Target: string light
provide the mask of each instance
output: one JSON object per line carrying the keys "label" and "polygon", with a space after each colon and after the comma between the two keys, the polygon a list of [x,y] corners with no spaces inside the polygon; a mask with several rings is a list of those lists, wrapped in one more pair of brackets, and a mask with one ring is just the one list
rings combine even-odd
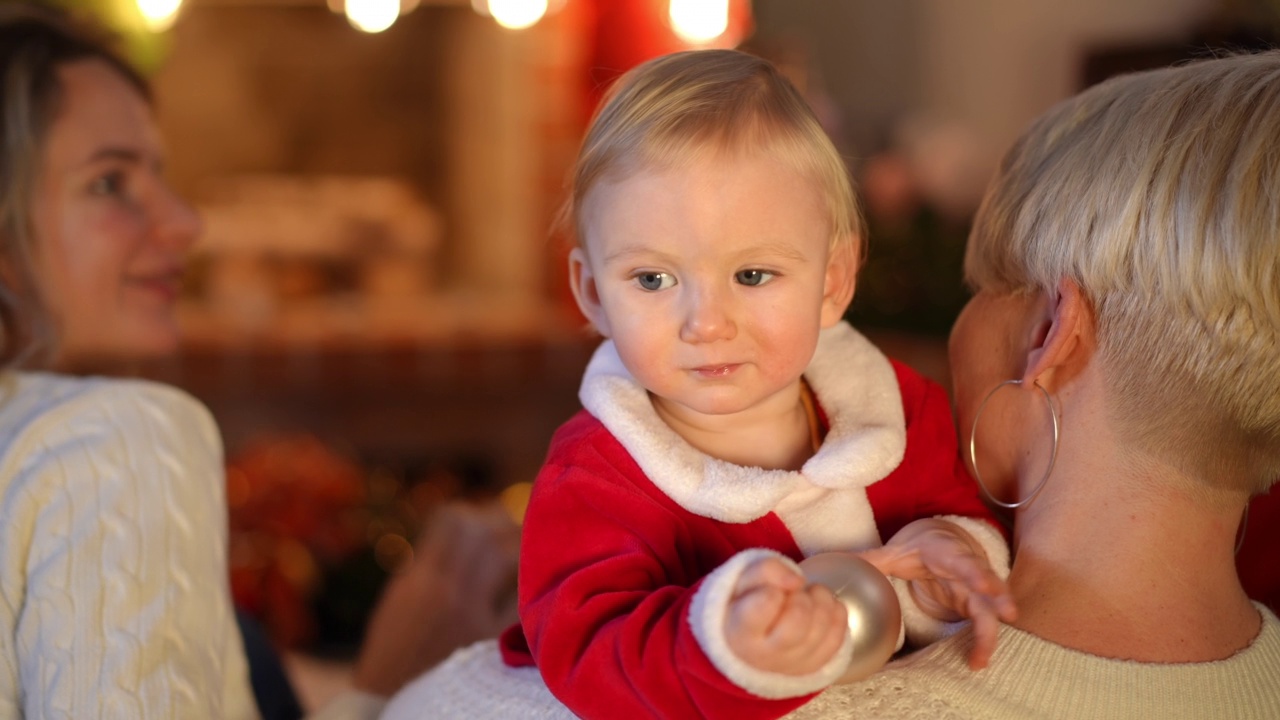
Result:
{"label": "string light", "polygon": [[509,29],[524,29],[537,23],[546,13],[548,9],[548,0],[488,0],[488,12],[499,25]]}
{"label": "string light", "polygon": [[729,19],[729,0],[669,0],[669,16],[672,27],[678,36],[686,42],[696,45],[706,44],[724,34],[728,27]]}
{"label": "string light", "polygon": [[136,0],[137,6],[148,29],[154,32],[162,32],[170,28],[175,21],[183,0]]}
{"label": "string light", "polygon": [[401,11],[400,0],[347,0],[344,4],[344,11],[348,21],[355,28],[368,33],[376,33],[384,31],[392,25],[399,16]]}

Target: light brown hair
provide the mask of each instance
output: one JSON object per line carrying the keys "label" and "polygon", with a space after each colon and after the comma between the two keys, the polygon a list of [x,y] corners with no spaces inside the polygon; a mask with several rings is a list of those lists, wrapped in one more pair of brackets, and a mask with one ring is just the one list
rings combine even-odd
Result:
{"label": "light brown hair", "polygon": [[673,166],[708,152],[769,152],[812,180],[823,194],[830,216],[833,249],[847,242],[851,261],[857,263],[864,235],[863,220],[845,163],[800,93],[771,63],[753,55],[733,50],[703,50],[674,53],[645,62],[623,75],[609,91],[594,116],[579,153],[567,202],[561,212],[560,223],[581,244],[581,209],[588,194],[603,178],[621,178],[640,169]]}

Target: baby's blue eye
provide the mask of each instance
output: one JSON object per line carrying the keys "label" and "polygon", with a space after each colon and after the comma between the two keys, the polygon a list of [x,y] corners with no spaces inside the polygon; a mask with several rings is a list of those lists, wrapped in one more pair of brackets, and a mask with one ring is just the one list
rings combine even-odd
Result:
{"label": "baby's blue eye", "polygon": [[736,281],[747,286],[758,286],[766,283],[773,279],[774,274],[770,272],[756,269],[750,269],[737,272],[735,276]]}
{"label": "baby's blue eye", "polygon": [[667,273],[655,272],[647,272],[636,275],[636,280],[640,287],[646,290],[655,291],[668,288],[674,286],[676,282],[674,277]]}

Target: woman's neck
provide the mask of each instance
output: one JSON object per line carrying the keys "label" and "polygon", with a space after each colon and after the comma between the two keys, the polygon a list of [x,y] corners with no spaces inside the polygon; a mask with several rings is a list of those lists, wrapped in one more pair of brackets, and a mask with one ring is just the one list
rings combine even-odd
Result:
{"label": "woman's neck", "polygon": [[1089,448],[1067,446],[1065,435],[1058,466],[1041,496],[1019,513],[1016,558],[1009,582],[1019,608],[1018,627],[1056,643],[1096,655],[1148,662],[1195,662],[1226,658],[1249,644],[1259,631],[1261,620],[1240,585],[1234,566],[1234,539],[1243,502],[1210,504],[1185,481],[1169,482],[1166,469],[1138,468],[1103,443],[1091,443]]}

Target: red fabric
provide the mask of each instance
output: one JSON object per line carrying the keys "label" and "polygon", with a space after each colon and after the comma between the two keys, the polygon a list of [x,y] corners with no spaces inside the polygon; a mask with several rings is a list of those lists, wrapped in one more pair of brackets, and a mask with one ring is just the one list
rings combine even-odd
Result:
{"label": "red fabric", "polygon": [[[786,525],[773,513],[744,524],[722,523],[687,511],[650,482],[626,451],[598,420],[583,410],[558,430],[528,506],[522,543],[519,596],[521,620],[531,653],[523,652],[516,627],[503,635],[503,655],[509,664],[536,664],[551,691],[575,713],[586,718],[775,718],[786,714],[813,696],[770,701],[753,695],[721,675],[701,650],[688,621],[689,605],[702,579],[735,554],[747,548],[770,548],[798,561],[803,557]],[[959,462],[949,407],[943,391],[904,366],[895,364],[906,416],[907,452],[899,468],[867,489],[882,539],[912,519],[938,514],[961,514],[994,521],[977,497],[976,487]]]}
{"label": "red fabric", "polygon": [[[589,117],[597,106],[603,94],[618,76],[649,59],[690,48],[672,29],[669,19],[669,0],[591,0],[586,6],[594,21],[587,38],[586,69],[585,117]],[[748,34],[753,25],[749,0],[730,0],[729,23],[725,36],[711,44],[717,47],[731,47]]]}
{"label": "red fabric", "polygon": [[955,427],[948,397],[940,386],[923,378],[904,365],[895,361],[894,366],[902,392],[907,428],[907,449],[902,462],[892,474],[867,488],[868,499],[872,507],[881,539],[885,542],[912,520],[940,515],[956,515],[986,520],[1009,540],[1006,531],[980,499],[977,486],[970,476],[959,452]]}
{"label": "red fabric", "polygon": [[1241,547],[1236,559],[1238,572],[1245,590],[1251,598],[1266,605],[1274,612],[1280,614],[1280,489],[1272,488],[1271,493],[1254,498],[1249,507],[1249,514]]}

